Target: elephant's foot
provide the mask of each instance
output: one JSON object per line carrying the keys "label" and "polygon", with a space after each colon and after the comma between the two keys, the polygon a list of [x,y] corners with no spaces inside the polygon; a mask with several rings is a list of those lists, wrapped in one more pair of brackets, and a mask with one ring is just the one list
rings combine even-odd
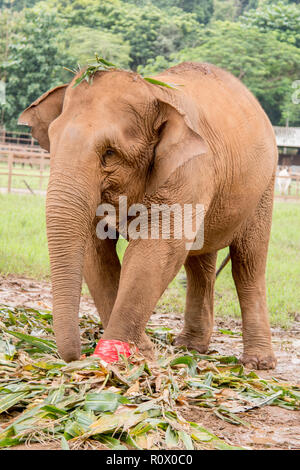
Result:
{"label": "elephant's foot", "polygon": [[199,352],[200,353],[206,353],[208,349],[209,345],[209,340],[205,342],[204,343],[203,338],[201,338],[182,332],[175,339],[173,344],[178,347],[185,347],[189,350],[195,350]]}
{"label": "elephant's foot", "polygon": [[265,352],[259,352],[255,351],[244,352],[240,360],[241,363],[246,367],[250,369],[265,370],[273,369],[276,367],[277,361],[275,356],[273,352],[269,350]]}
{"label": "elephant's foot", "polygon": [[152,341],[150,339],[147,335],[146,333],[143,333],[140,340],[137,345],[138,348],[141,353],[149,360],[153,360],[155,356],[153,345]]}

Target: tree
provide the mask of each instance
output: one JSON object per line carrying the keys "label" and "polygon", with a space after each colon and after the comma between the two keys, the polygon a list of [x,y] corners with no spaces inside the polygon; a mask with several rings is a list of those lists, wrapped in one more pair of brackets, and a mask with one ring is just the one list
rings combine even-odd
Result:
{"label": "tree", "polygon": [[0,73],[6,75],[6,103],[4,106],[4,122],[6,127],[11,130],[18,129],[17,124],[18,115],[33,101],[50,88],[60,84],[65,79],[63,67],[67,62],[67,57],[59,51],[58,42],[58,33],[62,29],[62,25],[57,22],[55,13],[50,14],[37,9],[38,10],[27,10],[22,14],[17,23],[9,45],[7,61],[0,64]]}
{"label": "tree", "polygon": [[[1,11],[0,20],[0,64],[7,61],[10,41],[11,41],[11,37],[14,31],[17,19],[20,15],[12,11],[10,3],[6,2]],[[3,81],[3,72],[1,78]]]}
{"label": "tree", "polygon": [[[126,3],[135,4],[135,6],[145,7],[146,5],[150,6],[154,6],[162,10],[170,11],[171,8],[174,12],[175,7],[176,8],[188,13],[193,13],[198,22],[202,24],[206,24],[209,22],[214,10],[214,0],[122,0]],[[177,13],[180,14],[180,12]]]}
{"label": "tree", "polygon": [[278,1],[280,2],[264,3],[256,10],[247,11],[242,19],[241,17],[242,23],[250,27],[255,26],[262,32],[274,31],[278,40],[294,44],[298,47],[300,47],[300,5],[294,3],[288,4],[282,1]]}
{"label": "tree", "polygon": [[131,66],[135,71],[139,65],[145,65],[149,59],[154,59],[157,55],[162,54],[167,57],[177,50],[196,45],[199,37],[199,25],[194,14],[184,12],[178,8],[171,8],[167,11],[161,10],[150,2],[140,5],[129,2],[125,3],[118,0],[78,0],[59,2],[55,0],[49,0],[47,6],[56,7],[62,19],[67,17],[69,26],[84,26],[122,36],[124,40],[130,45],[130,54]]}
{"label": "tree", "polygon": [[178,6],[184,11],[191,13],[195,13],[197,19],[200,23],[207,24],[211,18],[213,14],[214,10],[214,0],[180,0]]}
{"label": "tree", "polygon": [[166,69],[172,65],[176,64],[177,59],[176,58],[176,54],[172,61],[160,55],[153,59],[149,59],[147,64],[144,66],[139,66],[138,68],[138,72],[146,76],[149,76],[157,74],[162,71]]}
{"label": "tree", "polygon": [[153,0],[151,2],[160,8],[165,9],[169,9],[173,7],[177,7],[184,11],[188,13],[193,13],[196,15],[197,21],[203,24],[207,24],[212,16],[214,9],[214,0]]}
{"label": "tree", "polygon": [[91,62],[94,62],[96,52],[109,61],[115,63],[120,67],[125,68],[129,68],[130,60],[130,45],[124,40],[122,36],[98,29],[94,29],[83,26],[74,26],[67,29],[62,33],[59,48],[62,52],[68,50],[69,64],[84,66]]}
{"label": "tree", "polygon": [[110,28],[112,32],[120,33],[129,43],[131,47],[132,68],[135,69],[140,65],[145,65],[149,59],[153,59],[160,54],[169,59],[172,53],[184,47],[190,47],[199,43],[199,26],[193,14],[183,12],[179,14],[177,9],[164,12],[152,6],[137,10],[136,7],[127,10],[120,16],[118,21]]}
{"label": "tree", "polygon": [[246,11],[251,9],[255,9],[258,7],[259,1],[260,0],[240,0],[240,12],[241,14]]}
{"label": "tree", "polygon": [[[273,30],[263,34],[256,26],[251,28],[239,23],[217,21],[204,32],[202,45],[195,48],[188,48],[172,55],[172,64],[185,61],[209,62],[224,68],[231,72],[245,83],[260,101],[274,124],[282,122],[282,115],[284,108],[283,103],[288,102],[292,90],[292,84],[300,75],[300,50],[293,45],[279,41]],[[149,75],[152,69],[154,73],[159,71],[155,60],[146,70]],[[294,124],[300,125],[299,117],[294,116]],[[161,59],[159,65],[163,65]]]}
{"label": "tree", "polygon": [[83,65],[93,59],[96,52],[121,67],[140,71],[149,75],[183,60],[211,61],[230,70],[244,81],[260,100],[275,124],[288,119],[294,123],[298,122],[298,108],[291,105],[292,82],[299,78],[299,48],[300,40],[299,1],[281,0],[105,0],[48,0],[41,2],[37,0],[0,0],[0,79],[7,81],[7,102],[5,106],[5,124],[11,128],[15,127],[18,113],[44,91],[72,77],[62,67],[74,68],[78,62]]}
{"label": "tree", "polygon": [[33,6],[40,1],[38,0],[0,0],[0,10],[2,10],[6,8],[11,10],[20,11],[24,9],[25,8],[29,8]]}
{"label": "tree", "polygon": [[6,2],[5,8],[2,9],[0,17],[0,83],[1,90],[0,92],[1,96],[0,109],[0,127],[3,127],[4,123],[4,105],[6,90],[7,72],[5,68],[8,64],[9,56],[9,51],[11,39],[15,28],[16,20],[19,15],[11,10],[11,2]]}
{"label": "tree", "polygon": [[241,10],[241,6],[239,1],[235,0],[214,0],[214,9],[213,20],[222,20],[220,21],[227,20],[234,21],[238,16]]}
{"label": "tree", "polygon": [[298,126],[300,125],[300,79],[293,82],[289,93],[286,94],[284,100],[280,103],[281,115],[281,119],[279,124],[286,126],[286,125],[293,126],[293,125]]}

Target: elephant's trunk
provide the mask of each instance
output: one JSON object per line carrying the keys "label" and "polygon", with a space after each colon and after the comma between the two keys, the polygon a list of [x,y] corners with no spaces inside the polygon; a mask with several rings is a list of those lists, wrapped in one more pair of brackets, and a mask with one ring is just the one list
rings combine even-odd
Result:
{"label": "elephant's trunk", "polygon": [[68,362],[79,359],[81,351],[78,318],[79,306],[82,282],[82,276],[85,246],[92,215],[91,201],[88,181],[84,181],[83,175],[79,178],[65,175],[60,172],[56,172],[51,174],[47,195],[46,212],[48,245],[50,258],[53,301],[53,315],[54,329],[59,353],[64,360]]}

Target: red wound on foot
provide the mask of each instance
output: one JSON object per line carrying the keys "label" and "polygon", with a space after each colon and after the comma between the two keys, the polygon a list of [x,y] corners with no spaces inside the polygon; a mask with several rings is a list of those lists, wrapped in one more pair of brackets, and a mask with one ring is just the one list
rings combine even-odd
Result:
{"label": "red wound on foot", "polygon": [[96,356],[108,363],[117,362],[121,355],[128,357],[132,354],[131,346],[128,343],[117,340],[106,340],[100,339],[95,349],[93,356]]}

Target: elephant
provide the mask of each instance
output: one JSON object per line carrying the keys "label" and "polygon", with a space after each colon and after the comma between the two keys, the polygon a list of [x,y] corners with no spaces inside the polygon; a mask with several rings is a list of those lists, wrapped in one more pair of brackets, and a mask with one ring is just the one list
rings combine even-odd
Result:
{"label": "elephant", "polygon": [[[147,357],[153,357],[153,346],[145,331],[146,325],[161,295],[184,265],[187,278],[186,304],[183,328],[175,340],[176,345],[204,353],[208,349],[214,322],[214,291],[217,251],[229,246],[233,278],[242,314],[243,352],[240,361],[253,369],[268,369],[276,367],[276,359],[273,352],[267,306],[265,272],[272,217],[274,186],[278,154],[272,125],[258,101],[241,81],[225,70],[208,63],[184,62],[159,73],[149,82],[136,72],[113,68],[95,72],[92,83],[82,80],[79,84],[75,83],[82,71],[78,73],[70,83],[58,86],[42,95],[20,115],[19,124],[30,126],[32,134],[43,148],[50,151],[50,174],[46,202],[46,219],[53,299],[53,325],[59,353],[66,362],[78,360],[81,352],[78,315],[82,283],[84,277],[100,316],[104,330],[103,339],[133,344]],[[121,266],[116,250],[117,238],[99,239],[96,234],[97,207],[105,202],[116,208],[121,195],[126,195],[128,204],[142,204],[148,208],[153,204],[200,204],[204,207],[203,244],[195,249],[187,247],[186,238],[174,237],[174,226],[170,238],[130,238]]]}

